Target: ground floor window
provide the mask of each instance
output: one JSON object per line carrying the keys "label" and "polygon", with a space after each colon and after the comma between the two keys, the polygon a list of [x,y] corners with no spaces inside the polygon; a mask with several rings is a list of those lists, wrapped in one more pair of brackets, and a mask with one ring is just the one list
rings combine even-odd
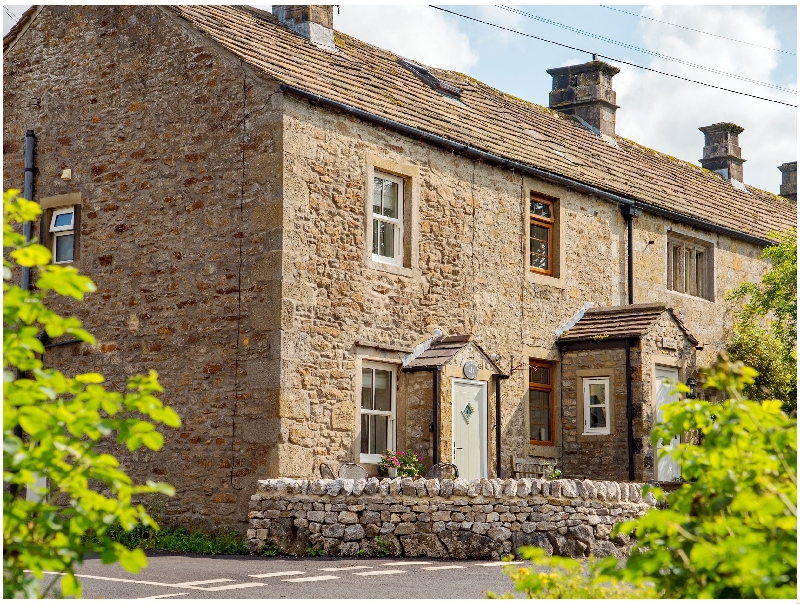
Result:
{"label": "ground floor window", "polygon": [[583,378],[584,419],[584,434],[610,434],[609,407],[609,378],[601,377],[596,378]]}
{"label": "ground floor window", "polygon": [[552,363],[530,359],[529,364],[529,412],[530,440],[531,444],[544,445],[552,445],[554,428],[553,423],[554,412],[553,405],[553,394]]}
{"label": "ground floor window", "polygon": [[395,446],[396,388],[396,368],[392,365],[385,365],[374,363],[364,363],[362,367],[361,384],[361,462],[378,462],[382,453],[387,449],[393,450]]}

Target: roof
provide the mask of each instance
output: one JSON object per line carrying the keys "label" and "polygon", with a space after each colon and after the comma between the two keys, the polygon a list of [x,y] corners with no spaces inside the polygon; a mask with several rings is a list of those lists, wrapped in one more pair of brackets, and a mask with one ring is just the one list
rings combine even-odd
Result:
{"label": "roof", "polygon": [[483,350],[476,344],[470,341],[471,336],[467,334],[462,335],[454,335],[443,337],[437,341],[433,342],[429,348],[417,356],[409,363],[403,367],[403,371],[422,371],[431,370],[445,365],[463,349],[470,344],[474,346],[494,366],[498,373],[503,373]]}
{"label": "roof", "polygon": [[[442,84],[436,89],[411,70],[400,65],[399,56],[335,31],[336,53],[318,47],[286,27],[280,26],[272,15],[249,7],[204,5],[169,7],[176,15],[270,79],[378,116],[533,168],[546,171],[661,210],[674,219],[708,223],[765,241],[772,231],[788,229],[796,225],[797,208],[794,202],[748,185],[743,192],[717,174],[693,164],[655,151],[618,136],[614,145],[583,127],[576,119],[507,94],[455,71],[427,68]],[[444,92],[455,87],[462,91],[458,99]],[[4,48],[12,42],[12,33],[4,38]]]}
{"label": "roof", "polygon": [[663,304],[653,303],[620,306],[593,308],[586,311],[581,319],[558,339],[558,344],[575,342],[594,341],[640,337],[648,333],[666,311],[686,335],[687,339],[693,344],[698,344],[697,339],[690,333],[685,325],[673,309]]}
{"label": "roof", "polygon": [[398,62],[399,56],[335,31],[336,53],[322,49],[277,22],[271,15],[235,6],[198,6],[176,6],[171,9],[209,37],[274,80],[377,115],[458,142],[660,208],[764,239],[773,231],[795,227],[797,210],[794,202],[750,186],[742,192],[716,173],[618,137],[615,147],[579,124],[574,118],[512,96],[458,72],[428,68],[436,78],[461,89],[460,103],[436,90]]}

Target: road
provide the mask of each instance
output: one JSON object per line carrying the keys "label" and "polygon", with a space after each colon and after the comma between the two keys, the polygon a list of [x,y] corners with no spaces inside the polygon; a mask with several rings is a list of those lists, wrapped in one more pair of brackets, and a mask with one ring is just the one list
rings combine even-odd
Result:
{"label": "road", "polygon": [[[82,584],[84,598],[127,599],[231,599],[235,598],[344,599],[454,599],[483,598],[487,589],[500,594],[512,590],[511,580],[501,572],[505,563],[475,560],[397,559],[329,558],[325,557],[305,558],[158,554],[150,553],[148,557],[148,567],[135,576],[116,565],[108,566],[95,559],[86,561],[78,572]],[[55,576],[45,574],[45,584]]]}

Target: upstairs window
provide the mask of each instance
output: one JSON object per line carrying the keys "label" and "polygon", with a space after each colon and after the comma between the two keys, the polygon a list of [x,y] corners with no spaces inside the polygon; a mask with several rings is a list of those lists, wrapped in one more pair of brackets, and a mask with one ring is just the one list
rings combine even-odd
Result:
{"label": "upstairs window", "polygon": [[403,179],[390,175],[376,173],[373,184],[372,233],[372,260],[402,266],[403,262]]}
{"label": "upstairs window", "polygon": [[554,415],[553,403],[552,364],[543,361],[529,360],[529,408],[530,442],[537,445],[553,445],[553,419]]}
{"label": "upstairs window", "polygon": [[667,246],[667,289],[677,292],[713,300],[713,258],[710,244],[684,237],[669,234]]}
{"label": "upstairs window", "polygon": [[555,205],[553,201],[531,194],[530,203],[530,227],[529,236],[530,270],[541,274],[553,275],[554,254],[553,247],[555,220]]}
{"label": "upstairs window", "polygon": [[75,240],[75,212],[73,207],[54,210],[53,213],[49,230],[52,238],[52,244],[53,262],[57,264],[62,263],[70,263],[74,260]]}

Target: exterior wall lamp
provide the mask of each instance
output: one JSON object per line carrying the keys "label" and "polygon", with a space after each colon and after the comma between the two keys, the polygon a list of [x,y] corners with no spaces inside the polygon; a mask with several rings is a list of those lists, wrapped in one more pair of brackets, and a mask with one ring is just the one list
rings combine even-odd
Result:
{"label": "exterior wall lamp", "polygon": [[691,399],[696,399],[696,393],[697,395],[696,389],[697,383],[696,379],[692,378],[688,378],[686,381],[686,385],[690,388],[689,397]]}

